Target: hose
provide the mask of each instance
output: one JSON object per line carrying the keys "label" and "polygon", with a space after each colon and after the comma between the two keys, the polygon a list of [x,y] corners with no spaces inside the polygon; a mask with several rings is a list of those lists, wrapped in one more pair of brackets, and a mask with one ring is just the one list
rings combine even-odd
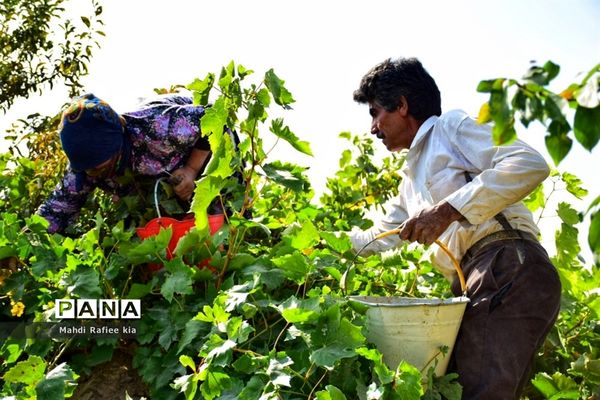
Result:
{"label": "hose", "polygon": [[162,171],[168,175],[168,177],[160,177],[155,181],[154,190],[154,203],[158,218],[162,218],[159,206],[158,195],[158,188],[161,181],[166,180],[169,184],[173,185],[177,185],[181,182],[181,178],[178,176],[174,176],[166,170]]}

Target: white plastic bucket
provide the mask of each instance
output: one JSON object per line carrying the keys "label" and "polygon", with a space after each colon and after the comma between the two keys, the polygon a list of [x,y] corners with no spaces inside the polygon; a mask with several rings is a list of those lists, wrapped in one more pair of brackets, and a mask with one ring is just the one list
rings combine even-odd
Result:
{"label": "white plastic bucket", "polygon": [[[389,368],[395,370],[401,361],[405,360],[424,372],[438,360],[435,373],[438,377],[445,374],[463,316],[466,305],[470,300],[466,297],[458,297],[447,299],[429,299],[398,297],[350,296],[349,300],[359,302],[369,307],[366,313],[367,339],[375,345],[383,355],[384,361]],[[441,346],[447,346],[449,350],[445,357],[440,351]]]}

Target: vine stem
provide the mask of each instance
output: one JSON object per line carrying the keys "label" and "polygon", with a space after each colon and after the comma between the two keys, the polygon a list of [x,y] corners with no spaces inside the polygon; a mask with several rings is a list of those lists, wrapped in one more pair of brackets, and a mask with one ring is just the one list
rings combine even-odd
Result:
{"label": "vine stem", "polygon": [[273,346],[272,350],[275,351],[277,347],[279,341],[282,336],[286,331],[290,324],[288,321],[282,330],[281,330],[276,339],[273,345]]}
{"label": "vine stem", "polygon": [[312,397],[313,399],[313,394],[317,388],[321,383],[327,375],[327,371],[325,371],[321,377],[313,387],[310,393],[309,392],[308,400],[310,400]]}
{"label": "vine stem", "polygon": [[302,390],[307,383],[311,374],[313,369],[315,366],[314,362],[311,364],[302,378],[304,382],[300,390]]}
{"label": "vine stem", "polygon": [[539,224],[542,218],[547,206],[546,206],[548,202],[554,193],[557,191],[556,186],[556,182],[553,178],[552,181],[552,188],[549,194],[545,197],[544,204],[537,219],[536,224]]}
{"label": "vine stem", "polygon": [[59,359],[69,346],[73,339],[73,337],[72,337],[67,340],[59,351],[48,365],[48,370],[51,370]]}
{"label": "vine stem", "polygon": [[[586,312],[573,327],[564,333],[564,335],[568,335],[576,329],[582,326],[583,324],[589,316],[591,312]],[[570,336],[565,336],[565,342],[569,342],[573,339],[578,337],[580,335],[577,334]]]}

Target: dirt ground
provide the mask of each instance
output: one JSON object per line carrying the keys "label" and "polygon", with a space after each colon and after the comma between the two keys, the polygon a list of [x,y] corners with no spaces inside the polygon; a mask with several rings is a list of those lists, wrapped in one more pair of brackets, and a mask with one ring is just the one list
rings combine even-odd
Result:
{"label": "dirt ground", "polygon": [[70,399],[77,400],[124,400],[126,392],[134,400],[140,400],[144,398],[148,398],[148,389],[137,372],[132,366],[132,355],[120,349],[116,349],[111,360],[94,368],[89,376],[83,376],[79,378],[78,385],[74,394]]}

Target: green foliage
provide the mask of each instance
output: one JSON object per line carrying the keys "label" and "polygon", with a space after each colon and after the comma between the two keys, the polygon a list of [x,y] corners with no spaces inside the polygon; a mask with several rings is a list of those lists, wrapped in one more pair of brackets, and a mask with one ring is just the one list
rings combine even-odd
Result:
{"label": "green foliage", "polygon": [[[171,229],[162,230],[155,236],[140,241],[133,229],[144,224],[155,211],[143,193],[150,191],[141,180],[139,193],[116,204],[99,195],[86,206],[87,219],[71,228],[72,238],[46,232],[47,222],[32,214],[43,197],[30,198],[28,183],[44,176],[48,162],[29,163],[14,147],[4,157],[7,165],[2,177],[7,189],[0,195],[3,217],[0,223],[0,255],[16,261],[14,266],[3,271],[0,295],[2,321],[46,321],[51,318],[53,303],[60,298],[141,298],[143,314],[136,333],[138,346],[133,363],[148,386],[152,398],[166,399],[185,398],[356,398],[358,392],[382,395],[386,398],[417,398],[424,394],[421,372],[406,363],[391,371],[383,362],[382,355],[364,338],[364,312],[349,305],[339,283],[344,272],[353,266],[352,292],[361,293],[425,295],[448,294],[447,282],[433,270],[422,249],[406,248],[391,258],[361,257],[353,261],[348,236],[333,232],[349,228],[353,224],[368,225],[363,208],[378,207],[398,189],[400,158],[385,158],[380,165],[373,164],[373,142],[367,137],[344,135],[354,149],[344,152],[340,171],[327,182],[333,193],[324,196],[323,205],[313,204],[313,191],[305,175],[306,168],[269,158],[263,148],[263,132],[283,140],[300,152],[311,155],[310,145],[297,137],[281,118],[268,120],[269,106],[288,108],[294,99],[271,69],[255,84],[253,71],[230,62],[218,76],[212,73],[188,86],[198,101],[219,93],[201,121],[202,132],[208,137],[214,156],[197,185],[192,208],[196,216],[196,227],[180,240],[173,258],[167,261],[165,248],[171,237]],[[42,341],[13,339],[2,344],[0,352],[3,362],[0,372],[7,381],[1,394],[27,393],[32,397],[41,388],[52,395],[69,394],[76,375],[88,373],[102,357],[62,357],[68,347],[69,353],[110,354],[119,341],[100,342],[84,338],[68,341],[57,340],[42,346]],[[32,126],[26,123],[16,132],[33,156],[42,158],[56,145],[51,134],[43,144],[35,133],[48,131],[56,120],[48,120],[46,125]],[[226,226],[213,236],[208,235],[206,207],[217,196],[229,211]],[[239,132],[242,140],[236,152],[224,126]],[[170,187],[162,185],[161,205],[167,210]],[[27,382],[13,381],[19,370],[29,370]],[[57,176],[43,180],[45,195],[55,183]],[[147,264],[163,264],[161,271],[149,274]],[[450,376],[442,386],[447,390],[457,385]],[[210,258],[208,268],[197,268],[198,263]],[[434,383],[427,393],[439,393]],[[23,304],[22,316],[13,306]],[[68,362],[51,369],[55,361]],[[238,170],[241,179],[230,178]]]}
{"label": "green foliage", "polygon": [[67,364],[63,363],[57,366],[49,372],[45,373],[46,363],[41,357],[34,355],[23,361],[17,363],[4,374],[4,392],[16,394],[15,399],[22,400],[60,400],[71,396],[76,385],[75,381],[78,377]]}
{"label": "green foliage", "polygon": [[[516,138],[515,122],[517,118],[526,127],[535,120],[545,127],[547,134],[545,138],[546,147],[556,166],[567,156],[573,145],[573,138],[587,150],[592,151],[600,139],[600,64],[593,67],[581,81],[570,85],[560,93],[553,92],[548,87],[560,72],[560,66],[548,60],[543,66],[533,64],[521,80],[502,78],[481,81],[476,89],[480,92],[489,94],[489,100],[481,106],[478,119],[480,123],[494,122],[493,135],[496,144],[508,143]],[[600,253],[600,218],[595,207],[599,201],[595,201],[588,210],[590,217],[590,226],[588,236],[588,242],[598,261]],[[539,191],[528,198],[530,206],[536,207],[543,206]],[[579,199],[588,192],[575,194]],[[577,181],[571,184],[577,185]]]}
{"label": "green foliage", "polygon": [[371,226],[371,222],[364,218],[365,211],[371,208],[377,208],[384,211],[384,203],[397,195],[400,178],[399,171],[405,158],[394,155],[383,159],[381,165],[375,165],[373,158],[374,153],[373,140],[366,135],[354,136],[347,132],[340,133],[340,137],[351,142],[355,149],[355,154],[350,150],[343,150],[339,163],[340,169],[333,178],[328,179],[326,187],[330,193],[324,193],[319,202],[327,209],[331,210],[331,218],[326,217],[326,225],[333,230],[346,230],[355,226],[365,229]]}
{"label": "green foliage", "polygon": [[0,95],[0,110],[6,111],[18,97],[25,97],[60,82],[64,82],[69,89],[71,96],[77,95],[82,87],[80,80],[87,72],[87,64],[91,59],[94,49],[99,47],[97,39],[105,34],[99,29],[103,24],[100,18],[103,9],[95,0],[91,1],[93,15],[83,16],[76,22],[68,18],[64,18],[65,10],[62,6],[64,0],[13,0],[0,3],[0,80],[1,84]]}
{"label": "green foliage", "polygon": [[[586,149],[590,151],[594,148],[600,139],[600,104],[598,100],[598,84],[600,77],[600,64],[594,66],[580,83],[573,84],[559,94],[550,91],[547,87],[558,74],[561,67],[549,60],[543,66],[533,65],[521,80],[501,78],[481,81],[476,89],[480,92],[491,94],[488,102],[484,103],[480,111],[479,118],[480,123],[494,122],[493,133],[494,141],[498,144],[508,143],[516,138],[515,123],[517,117],[526,128],[533,120],[541,123],[547,128],[546,146],[556,165],[560,163],[570,151],[573,141],[569,135],[572,131],[576,140]],[[575,110],[574,116],[566,111],[569,107]]]}
{"label": "green foliage", "polygon": [[[600,326],[598,322],[600,303],[598,288],[600,284],[600,270],[597,264],[585,265],[579,255],[581,248],[578,238],[578,225],[582,222],[583,213],[577,211],[565,200],[557,205],[556,213],[561,220],[561,224],[555,235],[556,253],[552,259],[558,270],[561,281],[563,297],[558,321],[546,340],[540,354],[536,360],[536,375],[527,391],[528,397],[535,398],[540,395],[547,399],[576,399],[593,398],[598,395],[600,388],[597,377],[598,353],[597,349],[600,344]],[[552,171],[550,179],[552,188],[547,198],[543,197],[544,188],[540,186],[532,195],[527,203],[530,209],[542,208],[540,218],[543,216],[549,197],[561,190],[580,200],[587,195],[587,190],[582,187],[582,182],[574,174]]]}
{"label": "green foliage", "polygon": [[[50,160],[57,155],[55,138],[48,134],[55,119],[34,127],[26,122],[14,132],[34,157],[23,157],[15,147],[3,156],[2,190],[0,194],[0,259],[9,261],[0,270],[0,321],[20,322],[49,321],[55,300],[65,298],[140,298],[142,305],[133,364],[149,388],[152,399],[355,399],[360,395],[381,399],[460,399],[462,392],[455,373],[435,378],[432,367],[424,372],[404,362],[392,369],[383,362],[383,354],[365,339],[365,309],[347,300],[346,294],[450,297],[449,283],[433,268],[423,247],[407,245],[384,255],[354,256],[345,229],[371,226],[364,212],[370,208],[382,209],[389,198],[397,194],[402,157],[390,157],[374,163],[373,141],[365,135],[340,134],[350,147],[342,152],[339,171],[326,182],[328,190],[317,203],[304,167],[266,157],[263,134],[275,136],[302,153],[311,154],[310,145],[299,138],[282,119],[269,120],[270,107],[289,108],[294,99],[272,69],[254,81],[254,72],[232,62],[220,71],[188,85],[197,102],[213,100],[200,124],[215,154],[202,179],[198,181],[192,207],[197,226],[181,239],[170,261],[165,249],[172,235],[171,229],[160,230],[159,234],[141,241],[134,231],[155,214],[147,182],[139,181],[139,192],[116,203],[98,194],[86,207],[82,221],[71,229],[71,237],[47,234],[45,221],[32,213],[55,183],[61,171],[50,172]],[[537,359],[534,383],[526,388],[532,397],[598,396],[599,276],[597,267],[581,265],[576,228],[584,216],[565,201],[556,210],[562,222],[555,259],[565,291],[562,314]],[[94,366],[105,360],[125,339],[100,340],[87,338],[47,341],[13,336],[0,344],[1,395],[20,399],[69,397],[78,375],[88,374]],[[225,227],[212,236],[208,233],[206,207],[216,197],[230,210]],[[571,195],[582,198],[588,193],[574,174],[554,174]],[[528,200],[530,208],[544,209],[548,203],[541,186]],[[161,185],[161,208],[177,213],[177,207],[169,202],[170,186]],[[239,133],[242,140],[236,152],[224,126]],[[532,79],[542,83],[556,73],[550,66]],[[35,195],[31,182],[41,185],[42,194]],[[148,264],[163,265],[158,272],[149,272]],[[600,200],[596,200],[587,212],[594,213]],[[240,179],[230,177],[239,171]]]}

